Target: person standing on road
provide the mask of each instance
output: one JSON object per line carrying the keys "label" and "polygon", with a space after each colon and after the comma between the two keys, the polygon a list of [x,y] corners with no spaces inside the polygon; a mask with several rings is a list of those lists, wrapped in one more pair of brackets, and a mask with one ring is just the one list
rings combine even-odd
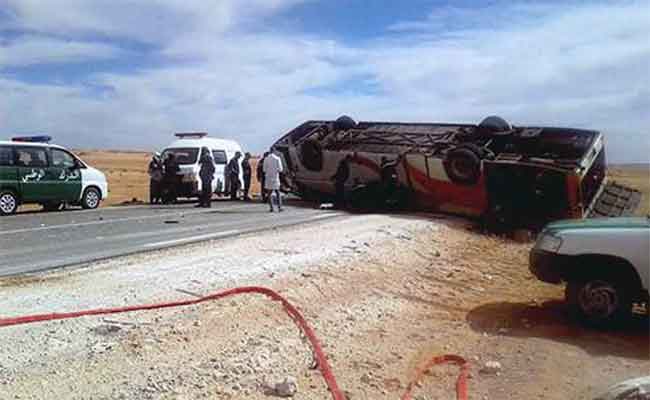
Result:
{"label": "person standing on road", "polygon": [[268,191],[267,194],[270,208],[270,212],[274,212],[273,199],[275,194],[277,204],[279,213],[283,211],[282,206],[282,197],[280,191],[281,184],[280,175],[283,171],[282,159],[273,151],[265,157],[263,165],[264,181],[264,188]]}
{"label": "person standing on road", "polygon": [[269,152],[264,152],[263,156],[258,162],[256,170],[257,179],[260,184],[261,198],[264,203],[267,201],[267,195],[265,187],[265,177],[263,165],[264,165],[264,161],[269,154]]}
{"label": "person standing on road", "polygon": [[345,182],[349,179],[350,175],[350,161],[352,157],[349,153],[340,161],[336,172],[331,178],[335,184],[336,200],[336,204],[338,208],[346,208],[346,203]]}
{"label": "person standing on road", "polygon": [[252,171],[250,163],[251,154],[248,152],[246,152],[242,161],[241,166],[242,166],[244,190],[243,191],[243,198],[246,202],[251,200],[249,193],[251,185]]}
{"label": "person standing on road", "polygon": [[180,168],[177,162],[173,153],[169,153],[165,159],[164,164],[164,177],[163,175],[164,191],[163,202],[166,204],[175,203],[177,199],[177,186],[179,182],[178,175]]}
{"label": "person standing on road", "polygon": [[201,179],[202,191],[198,207],[210,208],[212,199],[212,184],[214,177],[215,167],[211,152],[208,148],[204,147],[202,150],[202,154],[199,162],[200,166],[199,174]]}
{"label": "person standing on road", "polygon": [[154,204],[162,202],[161,189],[163,177],[163,166],[162,161],[160,157],[160,153],[156,152],[153,156],[149,164],[148,169],[148,173],[150,177],[150,204]]}
{"label": "person standing on road", "polygon": [[237,194],[240,187],[240,181],[239,177],[240,173],[240,166],[239,161],[241,157],[241,152],[237,151],[234,156],[230,161],[227,166],[229,179],[230,183],[230,196],[231,200],[238,200]]}

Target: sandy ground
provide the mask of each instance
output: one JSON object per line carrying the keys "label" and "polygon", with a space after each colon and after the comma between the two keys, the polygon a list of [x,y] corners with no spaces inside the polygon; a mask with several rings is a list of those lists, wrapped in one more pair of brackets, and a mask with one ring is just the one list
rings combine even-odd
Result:
{"label": "sandy ground", "polygon": [[[0,311],[5,315],[130,304],[190,297],[187,293],[203,294],[234,286],[258,283],[278,290],[302,310],[323,342],[340,385],[351,399],[397,399],[418,364],[435,354],[456,353],[471,361],[470,399],[588,399],[612,383],[649,373],[650,355],[647,319],[641,319],[609,333],[584,329],[569,318],[562,302],[562,288],[537,282],[526,269],[529,246],[477,234],[470,225],[460,220],[419,215],[358,215],[312,225],[113,260],[76,270],[22,280],[3,281]],[[99,317],[1,329],[0,352],[0,398],[49,399],[268,399],[267,386],[290,375],[299,383],[295,399],[329,399],[320,375],[311,368],[311,353],[279,306],[254,296],[179,309]],[[456,370],[452,367],[435,368],[418,389],[417,399],[452,399]],[[487,360],[501,363],[499,374],[480,372]]]}

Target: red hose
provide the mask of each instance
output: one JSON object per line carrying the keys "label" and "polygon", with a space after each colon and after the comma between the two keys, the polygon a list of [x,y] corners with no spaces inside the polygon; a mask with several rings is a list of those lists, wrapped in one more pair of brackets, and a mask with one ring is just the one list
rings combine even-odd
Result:
{"label": "red hose", "polygon": [[408,385],[406,391],[400,400],[411,400],[411,395],[414,387],[434,365],[447,363],[453,363],[460,366],[460,373],[456,382],[456,395],[458,400],[467,400],[467,385],[466,383],[469,366],[465,359],[456,355],[440,355],[432,358],[425,363],[417,370],[416,375]]}
{"label": "red hose", "polygon": [[[10,326],[47,321],[77,318],[83,316],[113,314],[145,310],[150,310],[193,305],[208,301],[215,300],[235,295],[255,293],[264,295],[275,301],[280,302],[286,312],[307,337],[315,354],[317,365],[325,381],[334,400],[346,400],[347,398],[339,388],[321,345],[313,330],[308,324],[300,312],[282,296],[269,288],[251,286],[236,288],[194,299],[144,305],[94,309],[75,312],[42,314],[9,318],[0,318],[0,327]],[[401,400],[410,400],[413,388],[429,369],[437,364],[451,362],[461,366],[461,372],[456,383],[457,400],[467,400],[467,391],[466,382],[468,365],[463,358],[453,355],[445,355],[433,358],[419,368],[413,381],[408,384],[406,392]]]}

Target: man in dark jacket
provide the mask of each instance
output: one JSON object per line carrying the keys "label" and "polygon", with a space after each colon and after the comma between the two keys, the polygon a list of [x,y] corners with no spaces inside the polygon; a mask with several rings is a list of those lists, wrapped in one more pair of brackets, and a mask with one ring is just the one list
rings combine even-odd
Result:
{"label": "man in dark jacket", "polygon": [[210,150],[204,147],[202,150],[202,154],[199,162],[200,166],[199,176],[201,177],[202,191],[200,198],[199,207],[211,208],[211,203],[213,190],[212,189],[212,183],[214,178],[215,168],[214,162]]}
{"label": "man in dark jacket", "polygon": [[228,164],[227,167],[230,183],[230,194],[231,200],[238,200],[237,193],[240,187],[240,182],[239,178],[240,172],[240,168],[239,161],[241,157],[241,152],[238,151]]}
{"label": "man in dark jacket", "polygon": [[251,185],[252,171],[250,163],[251,153],[246,152],[243,159],[241,164],[243,176],[244,192],[244,196],[243,198],[246,202],[251,200],[249,193]]}
{"label": "man in dark jacket", "polygon": [[349,179],[350,175],[350,163],[352,156],[348,154],[340,161],[336,173],[330,178],[335,182],[336,200],[336,204],[338,208],[345,208],[346,204],[345,183]]}
{"label": "man in dark jacket", "polygon": [[264,203],[268,202],[267,201],[267,193],[265,189],[265,176],[263,167],[264,161],[269,154],[269,152],[265,152],[262,157],[258,162],[256,170],[257,179],[260,184],[261,198]]}
{"label": "man in dark jacket", "polygon": [[169,153],[165,159],[164,164],[164,176],[163,180],[164,186],[164,196],[163,202],[167,204],[176,202],[177,198],[177,186],[179,183],[178,172],[180,172],[180,168],[177,162],[173,153]]}
{"label": "man in dark jacket", "polygon": [[163,164],[160,157],[160,154],[156,152],[153,156],[149,164],[148,169],[148,173],[150,177],[150,204],[162,202],[161,189],[163,177]]}

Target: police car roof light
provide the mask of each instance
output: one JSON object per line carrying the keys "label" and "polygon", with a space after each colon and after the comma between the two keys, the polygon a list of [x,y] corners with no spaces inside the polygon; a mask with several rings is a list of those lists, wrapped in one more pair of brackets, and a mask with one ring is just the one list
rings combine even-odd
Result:
{"label": "police car roof light", "polygon": [[52,139],[52,137],[47,135],[39,135],[37,136],[33,136],[13,137],[11,141],[18,142],[41,143],[49,143]]}
{"label": "police car roof light", "polygon": [[207,136],[208,134],[204,132],[182,132],[180,133],[175,133],[175,136],[182,139],[189,138],[202,138]]}

